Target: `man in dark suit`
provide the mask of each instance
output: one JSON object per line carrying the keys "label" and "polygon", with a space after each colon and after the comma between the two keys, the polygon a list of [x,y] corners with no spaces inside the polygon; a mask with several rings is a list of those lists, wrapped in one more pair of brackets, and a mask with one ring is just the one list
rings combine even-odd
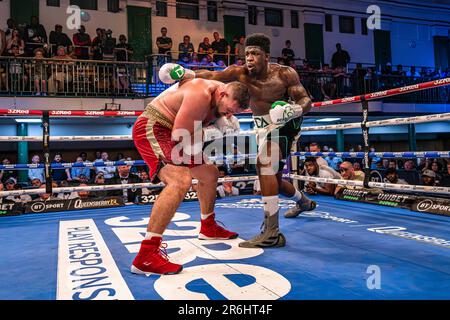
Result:
{"label": "man in dark suit", "polygon": [[[118,166],[117,173],[115,177],[111,179],[110,184],[127,184],[142,183],[142,180],[138,176],[130,174],[131,167],[126,165],[122,166]],[[125,202],[136,202],[136,197],[140,196],[142,192],[142,189],[127,189],[117,190],[111,193],[114,196],[123,196]]]}

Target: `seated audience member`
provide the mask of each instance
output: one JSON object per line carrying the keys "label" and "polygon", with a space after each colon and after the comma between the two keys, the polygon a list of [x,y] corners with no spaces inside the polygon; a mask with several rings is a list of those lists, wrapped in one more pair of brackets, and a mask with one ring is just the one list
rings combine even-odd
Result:
{"label": "seated audience member", "polygon": [[[116,167],[114,166],[103,166],[99,167],[96,167],[96,172],[97,174],[101,172],[104,174],[104,177],[107,182],[111,179],[113,179],[115,175],[116,169]],[[101,159],[94,161],[97,162],[106,162],[110,161],[109,158],[109,154],[106,152],[102,152],[101,155]],[[123,154],[122,157],[123,159]]]}
{"label": "seated audience member", "polygon": [[[307,176],[326,178],[332,179],[333,175],[329,171],[325,170],[320,166],[314,157],[307,157],[304,162],[305,171]],[[328,195],[333,195],[335,190],[335,185],[327,183],[305,182],[305,190],[308,194],[313,195],[317,194]]]}
{"label": "seated audience member", "polygon": [[32,178],[30,182],[30,186],[34,188],[38,188],[42,185],[44,181],[41,181],[40,178]]}
{"label": "seated audience member", "polygon": [[[71,176],[72,180],[77,182],[81,182],[81,178],[89,180],[90,178],[90,168],[86,167],[79,167],[73,166],[71,170]],[[76,164],[84,164],[83,158],[80,156],[79,155],[76,159]]]}
{"label": "seated audience member", "polygon": [[422,185],[427,186],[436,186],[436,180],[435,182],[436,175],[433,171],[429,169],[425,169],[422,173]]}
{"label": "seated audience member", "polygon": [[450,162],[448,162],[446,166],[446,173],[441,181],[441,186],[450,187]]}
{"label": "seated audience member", "polygon": [[[342,162],[343,164],[343,160],[341,157],[335,156],[329,156],[325,157],[326,162],[327,160],[328,166],[337,171],[339,171],[339,167]],[[331,150],[330,152],[332,152]]]}
{"label": "seated audience member", "polygon": [[[130,174],[131,166],[117,166],[117,175],[109,182],[112,184],[128,184],[141,183],[142,181],[138,176]],[[125,203],[130,202],[136,202],[136,197],[142,195],[141,189],[133,189],[129,188],[129,189],[116,190],[111,193],[115,196],[122,196]]]}
{"label": "seated audience member", "polygon": [[362,171],[361,166],[362,165],[358,162],[354,162],[353,165],[353,166],[354,171]]}
{"label": "seated audience member", "polygon": [[25,42],[20,36],[20,32],[18,29],[14,29],[12,32],[11,36],[7,42],[6,43],[5,55],[13,55],[13,47],[16,46],[18,51],[19,56],[23,55],[25,51]]}
{"label": "seated audience member", "polygon": [[[351,162],[346,161],[342,163],[341,163],[339,167],[339,170],[343,179],[345,180],[358,181],[364,181],[365,176],[364,172],[360,171],[355,171],[353,166]],[[362,187],[346,185],[337,185],[335,190],[335,194],[336,194],[343,189],[353,189],[362,188]]]}
{"label": "seated audience member", "polygon": [[62,25],[56,24],[55,26],[55,30],[50,32],[49,38],[49,42],[51,46],[51,50],[52,56],[55,55],[58,47],[61,46],[65,47],[67,50],[69,46],[72,46],[72,42],[71,40],[66,33],[62,33],[63,29]]}
{"label": "seated audience member", "polygon": [[435,160],[436,161],[433,161],[431,165],[431,169],[435,174],[435,181],[436,185],[440,185],[441,181],[443,177],[442,173],[442,167],[440,163]]}
{"label": "seated audience member", "polygon": [[[309,146],[309,151],[312,152],[321,152],[321,146],[316,142],[311,142]],[[316,160],[319,166],[328,166],[328,162],[323,158],[321,157],[317,157]]]}
{"label": "seated audience member", "polygon": [[[106,185],[106,180],[103,172],[100,172],[95,176],[94,181],[94,185]],[[94,196],[98,198],[102,198],[106,197],[111,196],[114,191],[100,190],[102,191],[95,191],[90,193],[94,195]]]}
{"label": "seated audience member", "polygon": [[[95,198],[95,194],[89,191],[78,191],[78,197],[81,199]],[[82,183],[78,186],[83,187],[87,187],[88,185],[84,183]]]}
{"label": "seated audience member", "polygon": [[404,166],[404,170],[407,171],[415,171],[415,165],[413,160],[407,160],[406,162],[405,160]]}
{"label": "seated audience member", "polygon": [[[28,179],[31,181],[38,179],[43,183],[45,182],[44,169],[45,168],[34,168],[28,170]],[[38,155],[33,155],[32,160],[32,164],[39,166],[40,162],[40,156]],[[41,185],[40,183],[39,186]]]}
{"label": "seated audience member", "polygon": [[[217,192],[220,198],[231,196],[235,196],[239,195],[239,189],[235,187],[234,187],[232,182],[224,182],[217,187]],[[223,177],[226,178],[228,178],[228,176]]]}
{"label": "seated audience member", "polygon": [[[65,180],[70,181],[72,180],[70,170],[69,168],[61,168],[55,169],[54,167],[51,171],[52,176],[52,180],[58,183],[58,185],[61,181]],[[56,153],[54,157],[54,159],[51,163],[52,165],[57,164],[61,165],[64,161],[61,153]]]}
{"label": "seated audience member", "polygon": [[398,169],[397,168],[397,161],[395,160],[389,160],[388,164],[388,168]]}
{"label": "seated audience member", "polygon": [[385,177],[384,181],[387,183],[396,184],[408,184],[408,182],[403,179],[400,179],[398,176],[397,170],[393,168],[388,168],[385,173]]}
{"label": "seated audience member", "polygon": [[[58,195],[54,193],[52,194],[45,193],[38,195],[38,198],[33,200],[45,201],[49,201],[60,200],[60,198],[58,198]],[[52,182],[52,188],[57,188],[58,186],[56,182]],[[44,184],[43,183],[40,187],[40,189],[46,189],[46,185]]]}
{"label": "seated audience member", "polygon": [[[67,200],[74,199],[79,197],[78,192],[73,191],[71,192],[61,192],[57,194],[57,198],[61,200]],[[69,185],[68,181],[62,181],[60,185],[60,187],[64,188],[69,187]]]}
{"label": "seated audience member", "polygon": [[[32,199],[29,195],[23,194],[25,195],[12,195],[5,197],[4,196],[4,200],[11,201],[18,203],[22,203],[23,204],[32,200]],[[16,178],[12,177],[11,177],[5,181],[4,186],[5,191],[14,191],[19,190],[21,189],[17,182]]]}
{"label": "seated audience member", "polygon": [[[17,178],[17,171],[15,170],[11,170],[3,169],[5,170],[0,170],[0,182],[5,182],[10,178]],[[2,165],[6,166],[11,164],[11,160],[10,162],[9,158],[4,158],[2,161]]]}

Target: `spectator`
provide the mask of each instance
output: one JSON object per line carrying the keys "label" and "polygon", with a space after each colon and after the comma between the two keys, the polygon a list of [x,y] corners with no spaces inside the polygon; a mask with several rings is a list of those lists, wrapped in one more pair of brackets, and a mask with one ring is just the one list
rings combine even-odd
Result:
{"label": "spectator", "polygon": [[[106,180],[103,172],[99,172],[95,177],[94,182],[95,185],[104,185],[106,184]],[[96,191],[92,193],[95,197],[99,198],[103,198],[108,196],[113,192],[111,191],[102,190],[100,191]]]}
{"label": "spectator", "polygon": [[124,159],[125,157],[123,153],[119,152],[120,153],[117,153],[116,157],[116,161],[124,161]]}
{"label": "spectator", "polygon": [[[49,201],[60,200],[60,198],[58,198],[58,195],[54,193],[53,194],[43,193],[44,194],[40,194],[37,199],[40,201]],[[58,186],[56,182],[52,182],[52,188],[57,188]],[[44,184],[43,183],[40,187],[40,189],[46,189],[46,185]]]}
{"label": "spectator", "polygon": [[245,61],[245,36],[241,36],[240,38],[239,36],[239,42],[236,44],[234,52],[236,61],[239,60]]}
{"label": "spectator", "polygon": [[403,69],[403,67],[400,63],[398,66],[397,64],[397,70],[392,72],[392,74],[397,76],[406,77],[406,73]]}
{"label": "spectator", "polygon": [[283,65],[285,66],[287,65],[286,60],[282,57],[278,57],[277,60],[277,64]]}
{"label": "spectator", "polygon": [[[52,180],[58,183],[59,183],[65,180],[71,181],[72,180],[70,170],[69,168],[60,168],[56,169],[54,168],[50,171],[52,171]],[[63,161],[64,163],[63,157],[61,153],[56,153],[54,157],[54,160],[50,163],[53,165],[58,164],[62,165]]]}
{"label": "spectator", "polygon": [[350,56],[348,52],[344,50],[342,50],[342,47],[340,43],[337,43],[336,46],[337,51],[333,54],[331,62],[332,62],[332,67],[333,69],[340,68],[346,68],[348,63],[350,62]]}
{"label": "spectator", "polygon": [[5,33],[6,41],[10,41],[9,40],[12,36],[13,30],[18,29],[17,23],[16,23],[14,19],[10,18],[8,19],[7,20],[7,26],[5,30]]}
{"label": "spectator", "polygon": [[446,173],[441,181],[441,186],[450,187],[450,162],[448,162],[446,166]]}
{"label": "spectator", "polygon": [[[61,192],[57,194],[57,198],[61,200],[68,200],[78,198],[79,196],[78,192],[72,191],[74,192]],[[60,187],[69,187],[69,184],[67,180],[61,182]]]}
{"label": "spectator", "polygon": [[43,181],[38,178],[34,178],[30,181],[30,185],[34,188],[38,188],[42,185],[44,181]]}
{"label": "spectator", "polygon": [[69,85],[72,81],[72,75],[68,66],[74,64],[70,60],[73,60],[67,53],[64,46],[59,46],[57,50],[57,55],[52,59],[57,60],[68,60],[68,61],[53,61],[49,63],[54,66],[51,67],[52,72],[49,81],[48,86],[48,90],[51,95],[55,95],[55,92],[68,91]]}
{"label": "spectator", "polygon": [[[309,146],[309,152],[321,152],[321,146],[316,142],[311,142]],[[321,157],[317,157],[316,161],[319,166],[328,166],[328,162],[324,159]]]}
{"label": "spectator", "polygon": [[362,165],[358,162],[354,162],[353,165],[353,167],[354,171],[359,172],[361,172],[362,171],[361,166]]}
{"label": "spectator", "polygon": [[406,74],[406,76],[413,78],[413,79],[421,77],[420,76],[420,75],[418,71],[417,71],[415,66],[411,66],[409,71]]}
{"label": "spectator", "polygon": [[64,46],[67,50],[71,45],[72,47],[72,42],[71,40],[66,33],[62,33],[63,29],[62,25],[57,24],[56,26],[55,24],[55,30],[50,32],[49,38],[49,42],[51,46],[51,56],[56,55],[57,48],[60,46]]}
{"label": "spectator", "polygon": [[115,51],[117,40],[112,35],[113,31],[109,29],[105,31],[105,36],[102,43],[101,47],[102,53],[102,60],[114,61],[115,57]]}
{"label": "spectator", "polygon": [[[5,197],[4,200],[12,201],[17,203],[21,203],[23,204],[28,202],[32,200],[32,199],[29,195],[23,194],[25,195],[15,195],[17,196],[12,195]],[[12,177],[11,177],[5,181],[5,191],[14,191],[19,190],[21,189],[17,182],[16,178]]]}
{"label": "spectator", "polygon": [[6,44],[7,40],[6,39],[5,33],[1,28],[0,30],[0,56],[3,56],[3,54],[6,54]]}
{"label": "spectator", "polygon": [[422,173],[422,185],[429,186],[436,186],[436,182],[435,180],[436,176],[435,172],[429,169],[425,169]]}
{"label": "spectator", "polygon": [[[332,179],[333,177],[332,173],[320,167],[318,163],[314,157],[309,157],[305,159],[304,165],[307,177],[308,176],[326,178]],[[328,195],[333,195],[335,190],[335,185],[326,183],[305,182],[305,191],[309,194],[313,195],[317,194]]]}
{"label": "spectator", "polygon": [[[139,177],[130,174],[131,166],[118,166],[117,171],[117,175],[112,179],[111,184],[129,184],[140,183],[143,181]],[[122,196],[125,203],[132,202],[132,203],[136,202],[136,197],[142,195],[141,189],[124,189],[113,192],[113,195],[118,196]]]}
{"label": "spectator", "polygon": [[123,34],[119,36],[119,44],[116,45],[116,60],[119,61],[130,61],[130,57],[131,57],[133,53],[133,49],[130,44],[127,43],[127,39],[125,35],[124,36]]}
{"label": "spectator", "polygon": [[203,42],[200,43],[198,47],[198,58],[200,61],[204,59],[207,55],[208,51],[211,49],[211,45],[208,37],[204,37]]}
{"label": "spectator", "polygon": [[[96,170],[97,174],[101,172],[102,172],[106,181],[107,182],[112,179],[113,179],[116,171],[116,167],[114,166],[102,166],[100,167],[96,167]],[[109,156],[107,152],[102,152],[100,161],[106,162],[109,161]]]}
{"label": "spectator", "polygon": [[[358,181],[364,181],[365,177],[365,176],[364,172],[360,171],[355,171],[351,162],[347,161],[344,162],[339,165],[339,170],[343,179],[345,180]],[[337,194],[340,190],[345,189],[357,189],[362,187],[360,187],[347,185],[337,185],[335,190],[335,194]]]}
{"label": "spectator", "polygon": [[162,55],[166,55],[166,57],[160,58],[157,65],[161,65],[172,60],[171,52],[172,48],[172,39],[169,37],[167,37],[167,28],[162,26],[161,31],[161,36],[156,39],[156,43],[158,48],[158,54]]}
{"label": "spectator", "polygon": [[231,50],[231,46],[229,44],[225,39],[221,38],[218,32],[214,32],[213,35],[214,39],[215,39],[212,43],[212,50],[213,48],[215,54],[213,59],[216,64],[219,60],[223,60],[227,58],[225,55],[229,55]]}
{"label": "spectator", "polygon": [[325,159],[327,162],[328,166],[337,171],[339,171],[340,165],[342,162],[343,164],[343,159],[340,157],[336,156],[332,156],[328,155],[330,156],[325,157]]}
{"label": "spectator", "polygon": [[[28,170],[28,179],[31,181],[38,179],[43,183],[45,182],[44,169],[42,168],[34,168]],[[40,156],[36,154],[32,156],[32,164],[36,165],[36,167],[39,166],[40,162]]]}
{"label": "spectator", "polygon": [[[78,167],[74,166],[71,170],[71,174],[72,180],[79,182],[84,179],[90,180],[90,168],[86,167]],[[84,164],[83,158],[80,156],[79,155],[76,159],[76,164],[80,164],[78,165]]]}
{"label": "spectator", "polygon": [[103,60],[103,45],[105,38],[105,30],[101,28],[97,28],[96,31],[96,37],[92,40],[91,47],[93,56],[92,59],[95,60]]}
{"label": "spectator", "polygon": [[39,18],[36,16],[31,16],[31,24],[27,25],[24,30],[26,46],[26,51],[28,56],[32,56],[35,49],[40,48],[45,49],[48,41],[46,31],[43,25],[39,23]]}
{"label": "spectator", "polygon": [[431,165],[431,169],[435,174],[435,179],[436,185],[440,185],[441,179],[442,181],[443,176],[441,172],[442,172],[442,167],[440,163],[435,160],[436,161],[433,161]]}
{"label": "spectator", "polygon": [[[239,195],[239,189],[235,187],[234,187],[232,182],[224,182],[217,187],[217,192],[220,198],[222,198],[230,196],[235,196]],[[227,176],[223,177],[226,178],[230,178]]]}
{"label": "spectator", "polygon": [[94,162],[102,161],[102,151],[98,150],[95,152],[95,158]]}
{"label": "spectator", "polygon": [[[2,169],[4,170],[0,170],[0,180],[1,182],[5,182],[10,178],[17,178],[17,172],[14,170],[10,170]],[[4,158],[2,161],[2,165],[6,166],[11,164],[11,160],[10,162],[9,158]]]}
{"label": "spectator", "polygon": [[394,168],[389,168],[386,170],[384,182],[386,183],[397,184],[408,184],[408,182],[403,179],[400,179],[398,176],[397,170]]}
{"label": "spectator", "polygon": [[13,52],[13,47],[16,46],[19,48],[20,55],[23,55],[25,51],[25,41],[20,37],[20,33],[18,29],[14,29],[12,32],[11,36],[8,41],[7,39],[6,46],[6,53],[9,55],[14,55]]}
{"label": "spectator", "polygon": [[388,168],[398,169],[397,168],[397,164],[396,160],[389,160]]}
{"label": "spectator", "polygon": [[79,59],[85,59],[85,60],[89,59],[89,48],[91,45],[91,37],[86,32],[85,26],[83,25],[82,24],[78,30],[78,33],[73,34],[73,43],[75,47],[75,56]]}
{"label": "spectator", "polygon": [[186,34],[183,38],[183,42],[179,44],[178,48],[179,54],[178,60],[184,61],[189,63],[190,62],[192,58],[192,54],[195,50],[193,45],[190,41],[190,36]]}
{"label": "spectator", "polygon": [[295,54],[293,50],[291,48],[291,42],[290,40],[286,40],[285,43],[285,48],[282,49],[282,56],[287,66],[288,65],[289,65],[292,60],[294,60],[295,56]]}
{"label": "spectator", "polygon": [[43,60],[45,52],[42,48],[35,49],[34,58],[32,61],[31,65],[27,66],[29,70],[28,71],[29,77],[34,80],[35,91],[37,96],[43,95],[46,96],[47,94],[47,63]]}
{"label": "spectator", "polygon": [[414,160],[407,160],[406,162],[405,160],[404,166],[404,170],[407,171],[414,171],[416,170],[415,165],[413,161]]}
{"label": "spectator", "polygon": [[[95,198],[95,194],[89,191],[78,191],[78,197],[81,199]],[[84,183],[82,183],[78,186],[83,187],[87,187],[88,185]]]}

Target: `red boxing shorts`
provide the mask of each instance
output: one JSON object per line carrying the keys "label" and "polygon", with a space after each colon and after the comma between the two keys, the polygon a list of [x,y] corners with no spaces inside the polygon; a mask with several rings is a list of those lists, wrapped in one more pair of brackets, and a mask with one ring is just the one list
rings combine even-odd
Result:
{"label": "red boxing shorts", "polygon": [[179,142],[173,141],[171,136],[173,124],[166,116],[162,114],[150,105],[143,114],[139,117],[134,125],[132,133],[134,143],[142,158],[145,161],[149,168],[149,176],[152,183],[156,183],[160,182],[157,176],[159,172],[166,164],[170,164],[186,166],[190,168],[203,164],[203,156],[200,164],[193,164],[193,158],[190,163],[176,164],[172,163],[172,151]]}

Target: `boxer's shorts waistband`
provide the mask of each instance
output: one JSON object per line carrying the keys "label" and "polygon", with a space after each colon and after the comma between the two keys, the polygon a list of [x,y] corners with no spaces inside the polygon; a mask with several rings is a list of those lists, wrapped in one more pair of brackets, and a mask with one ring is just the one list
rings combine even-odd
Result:
{"label": "boxer's shorts waistband", "polygon": [[169,129],[172,130],[173,126],[173,122],[169,119],[163,114],[157,110],[154,106],[150,104],[145,110],[141,116],[148,118],[155,121],[156,122]]}

